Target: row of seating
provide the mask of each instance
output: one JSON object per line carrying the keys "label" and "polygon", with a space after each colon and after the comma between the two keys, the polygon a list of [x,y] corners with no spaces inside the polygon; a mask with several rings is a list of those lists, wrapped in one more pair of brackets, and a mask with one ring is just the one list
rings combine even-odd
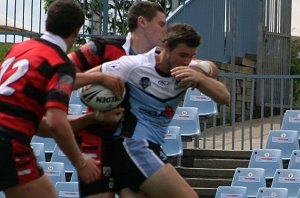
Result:
{"label": "row of seating", "polygon": [[[230,198],[234,197],[243,198],[248,198],[247,187],[243,186],[219,186],[217,189],[215,198]],[[265,187],[260,187],[257,192],[257,193],[255,197],[258,198],[271,198],[269,197],[276,198],[288,198],[288,189],[286,188]],[[298,197],[300,197],[300,190],[297,196]]]}
{"label": "row of seating", "polygon": [[[233,193],[241,197],[300,197],[300,157],[299,159],[300,152],[299,148],[300,110],[289,110],[285,112],[280,130],[270,130],[267,139],[266,145],[264,149],[254,149],[252,152],[249,163],[247,168],[236,168],[232,181],[231,186],[219,186],[216,193],[216,198],[225,197],[232,197]],[[288,161],[288,165],[285,169],[283,165],[283,161]],[[271,181],[271,185],[267,187],[267,180]]]}
{"label": "row of seating", "polygon": [[[55,184],[55,188],[57,193],[57,197],[60,198],[72,197],[73,198],[80,198],[79,193],[79,191],[78,182],[58,182]],[[2,192],[0,192],[0,198],[4,198],[6,197],[4,193]]]}

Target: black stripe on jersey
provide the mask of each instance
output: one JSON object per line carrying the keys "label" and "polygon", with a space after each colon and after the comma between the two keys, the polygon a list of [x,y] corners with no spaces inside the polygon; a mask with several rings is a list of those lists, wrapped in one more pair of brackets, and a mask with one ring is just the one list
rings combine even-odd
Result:
{"label": "black stripe on jersey", "polygon": [[56,89],[55,90],[51,90],[47,92],[47,96],[46,100],[49,101],[56,101],[62,103],[66,105],[68,105],[69,100],[69,96],[64,92]]}
{"label": "black stripe on jersey", "polygon": [[34,112],[23,108],[19,106],[17,106],[1,101],[0,102],[0,112],[4,113],[5,114],[20,118],[22,118],[28,121],[33,123],[34,126],[36,126],[39,124],[39,120],[35,113]]}
{"label": "black stripe on jersey", "polygon": [[126,86],[126,90],[128,90],[126,93],[125,97],[122,103],[121,102],[121,106],[125,108],[124,115],[124,120],[122,121],[123,127],[122,125],[122,130],[120,136],[128,137],[132,137],[133,134],[137,124],[137,119],[135,115],[131,113],[130,108],[131,110],[131,105],[129,101],[129,88],[130,87]]}
{"label": "black stripe on jersey", "polygon": [[50,79],[52,76],[55,70],[46,62],[43,62],[42,64],[38,66],[37,71],[43,76],[48,79]]}
{"label": "black stripe on jersey", "polygon": [[80,50],[76,50],[75,53],[76,55],[79,59],[82,64],[83,68],[83,71],[89,70],[90,68],[89,64],[87,60]]}
{"label": "black stripe on jersey", "polygon": [[24,87],[22,91],[22,93],[31,99],[35,100],[36,101],[42,106],[44,106],[45,102],[45,97],[44,92],[34,87],[32,84],[28,83],[24,86]]}

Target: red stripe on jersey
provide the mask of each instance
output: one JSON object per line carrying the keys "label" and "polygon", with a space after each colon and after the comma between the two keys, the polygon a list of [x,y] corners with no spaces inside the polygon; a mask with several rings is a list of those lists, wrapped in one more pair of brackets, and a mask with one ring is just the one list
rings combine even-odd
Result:
{"label": "red stripe on jersey", "polygon": [[66,112],[67,112],[68,108],[68,107],[64,105],[59,102],[54,101],[50,101],[46,103],[45,107],[48,108],[58,108]]}
{"label": "red stripe on jersey", "polygon": [[126,55],[126,54],[123,48],[119,48],[118,46],[110,45],[106,45],[104,56],[104,60],[107,61],[114,60],[118,59],[123,56]]}

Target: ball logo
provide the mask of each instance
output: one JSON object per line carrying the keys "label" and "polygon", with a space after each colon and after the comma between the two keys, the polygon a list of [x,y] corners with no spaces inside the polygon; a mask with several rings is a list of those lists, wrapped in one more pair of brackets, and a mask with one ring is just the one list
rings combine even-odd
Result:
{"label": "ball logo", "polygon": [[110,103],[119,101],[117,97],[113,96],[114,97],[96,97],[96,103]]}

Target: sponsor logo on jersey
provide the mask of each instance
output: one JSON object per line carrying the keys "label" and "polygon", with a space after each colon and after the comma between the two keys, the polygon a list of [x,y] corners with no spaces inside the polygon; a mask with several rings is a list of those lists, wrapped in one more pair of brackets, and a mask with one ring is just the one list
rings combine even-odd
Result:
{"label": "sponsor logo on jersey", "polygon": [[171,106],[167,106],[163,111],[159,112],[151,110],[145,109],[139,109],[140,112],[149,116],[154,117],[163,117],[172,118],[174,114],[174,111],[172,107]]}
{"label": "sponsor logo on jersey", "polygon": [[163,80],[159,80],[158,83],[160,86],[165,87],[171,83],[168,81]]}
{"label": "sponsor logo on jersey", "polygon": [[146,77],[142,77],[139,82],[139,83],[143,89],[145,89],[149,86],[151,86],[151,83],[150,78]]}

